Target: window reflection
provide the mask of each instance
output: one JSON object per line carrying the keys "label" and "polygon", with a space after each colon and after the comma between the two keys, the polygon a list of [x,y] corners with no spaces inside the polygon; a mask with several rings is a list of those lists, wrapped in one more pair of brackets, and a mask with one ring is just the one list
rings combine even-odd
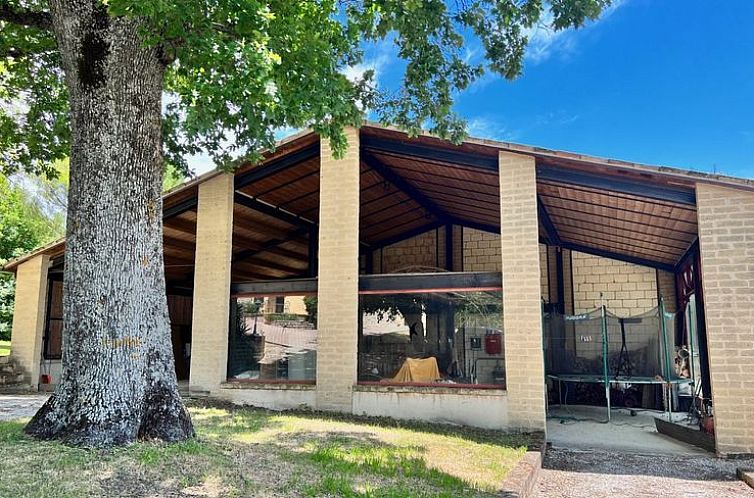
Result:
{"label": "window reflection", "polygon": [[363,383],[431,384],[473,386],[504,386],[505,382],[502,324],[502,297],[500,291],[459,291],[398,294],[372,294],[360,296],[361,316],[359,331],[359,353],[358,380]]}
{"label": "window reflection", "polygon": [[316,297],[308,296],[277,296],[275,297],[244,297],[234,298],[231,302],[231,324],[229,344],[228,378],[231,380],[313,382],[316,378],[316,359],[317,339],[316,316]]}

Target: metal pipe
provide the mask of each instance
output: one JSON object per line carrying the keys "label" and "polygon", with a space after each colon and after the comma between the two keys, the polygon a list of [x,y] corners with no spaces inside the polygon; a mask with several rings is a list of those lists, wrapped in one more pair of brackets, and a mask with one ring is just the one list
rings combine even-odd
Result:
{"label": "metal pipe", "polygon": [[610,388],[608,365],[608,355],[609,353],[608,346],[607,323],[606,308],[602,294],[601,295],[602,342],[603,358],[603,372],[604,378],[607,409],[607,421],[611,422],[611,411]]}
{"label": "metal pipe", "polygon": [[662,296],[659,297],[659,309],[663,351],[664,353],[664,367],[665,385],[664,389],[667,397],[666,406],[666,410],[668,418],[668,421],[671,421],[672,403],[672,386],[670,383],[670,357],[668,347],[667,334],[666,329],[664,300]]}

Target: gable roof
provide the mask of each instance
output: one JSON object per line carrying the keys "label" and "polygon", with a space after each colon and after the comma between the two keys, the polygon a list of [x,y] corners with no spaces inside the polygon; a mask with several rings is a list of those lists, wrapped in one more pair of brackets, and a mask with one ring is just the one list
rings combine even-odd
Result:
{"label": "gable roof", "polygon": [[[376,154],[386,154],[380,158],[401,154],[414,159],[420,158],[432,162],[430,156],[447,167],[476,168],[480,174],[497,172],[498,153],[502,151],[530,155],[537,159],[538,175],[546,179],[548,174],[561,175],[565,170],[573,176],[584,175],[594,178],[599,176],[643,182],[647,191],[658,186],[666,192],[683,191],[693,192],[696,183],[705,183],[724,187],[754,191],[754,180],[663,166],[655,166],[539,147],[472,137],[468,138],[456,146],[427,133],[412,138],[396,128],[366,122],[362,128],[362,148]],[[254,174],[273,163],[305,153],[318,155],[318,137],[312,130],[307,129],[278,142],[274,151],[268,152],[260,163],[243,165],[235,173],[236,179],[247,177],[252,179]],[[199,184],[224,173],[214,170],[197,177],[170,190],[163,194],[164,211],[166,218],[187,202],[196,202]],[[47,254],[54,258],[63,256],[65,242],[63,238],[8,261],[3,269],[12,272],[23,262],[39,254]],[[577,202],[577,199],[562,198],[545,208],[556,210],[564,203]],[[556,186],[550,185],[545,188],[557,190]]]}

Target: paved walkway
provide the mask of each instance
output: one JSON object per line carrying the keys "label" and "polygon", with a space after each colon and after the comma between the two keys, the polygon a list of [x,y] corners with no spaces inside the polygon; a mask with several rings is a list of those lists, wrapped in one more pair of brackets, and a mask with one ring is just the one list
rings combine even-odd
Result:
{"label": "paved walkway", "polygon": [[620,453],[601,450],[578,450],[552,449],[548,452],[533,495],[538,498],[662,497],[675,498],[687,497],[698,498],[754,498],[754,490],[735,477],[736,466],[752,466],[754,462],[720,460],[713,457],[691,456],[647,455]]}
{"label": "paved walkway", "polygon": [[49,396],[48,394],[34,394],[22,395],[0,395],[0,420],[8,420],[32,417],[41,406],[42,406]]}

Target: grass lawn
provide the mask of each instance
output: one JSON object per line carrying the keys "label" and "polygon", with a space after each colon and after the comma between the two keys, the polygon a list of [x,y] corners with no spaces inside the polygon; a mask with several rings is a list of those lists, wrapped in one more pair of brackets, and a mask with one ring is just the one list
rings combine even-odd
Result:
{"label": "grass lawn", "polygon": [[530,440],[526,437],[474,430],[302,412],[278,413],[255,409],[220,407],[194,403],[190,408],[197,431],[198,439],[176,444],[140,443],[110,451],[90,451],[67,447],[58,443],[33,441],[22,433],[23,421],[0,422],[0,497],[60,497],[117,496],[140,497],[181,496],[223,497],[227,496],[282,497],[480,497],[495,496],[504,477],[523,455]]}
{"label": "grass lawn", "polygon": [[0,356],[6,356],[10,354],[11,342],[12,341],[8,341],[0,340]]}

